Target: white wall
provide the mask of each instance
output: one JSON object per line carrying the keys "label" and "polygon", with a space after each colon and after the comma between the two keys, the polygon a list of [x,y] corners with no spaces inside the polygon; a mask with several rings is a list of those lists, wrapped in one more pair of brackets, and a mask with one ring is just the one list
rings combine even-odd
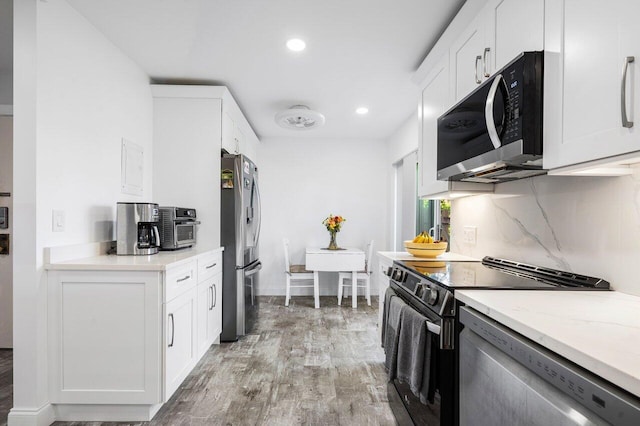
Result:
{"label": "white wall", "polygon": [[387,140],[387,145],[389,160],[390,164],[399,161],[408,154],[418,150],[419,138],[419,124],[417,108],[405,121]]}
{"label": "white wall", "polygon": [[[415,166],[419,141],[419,127],[418,112],[416,109],[405,121],[387,140],[387,144],[390,194],[388,199],[389,225],[389,246],[383,249],[391,251],[403,250],[402,241],[415,234],[415,197],[411,202],[411,193],[416,194],[415,188],[417,177],[413,171],[415,167],[408,165],[412,161]],[[408,211],[406,205],[414,206]],[[407,167],[403,166],[405,160]]]}
{"label": "white wall", "polygon": [[[464,198],[453,200],[451,209],[452,251],[476,257],[491,255],[607,279],[615,290],[640,296],[640,282],[638,278],[637,265],[640,258],[640,168],[634,175],[614,178],[591,177],[543,176],[496,185],[495,194]],[[477,226],[477,242],[475,246],[462,243],[463,226]]]}
{"label": "white wall", "polygon": [[[14,144],[14,369],[14,407],[10,413],[9,425],[31,420],[38,414],[41,420],[51,419],[51,409],[47,410],[46,375],[46,283],[42,268],[42,255],[44,247],[112,240],[116,201],[145,201],[151,194],[152,99],[146,75],[63,0],[25,0],[15,3]],[[122,136],[144,147],[144,195],[140,197],[120,195],[120,146]],[[66,211],[66,232],[53,233],[51,229],[52,208]]]}
{"label": "white wall", "polygon": [[[306,246],[325,247],[329,244],[329,233],[322,224],[323,219],[330,214],[339,214],[347,219],[337,237],[338,246],[364,247],[369,240],[374,239],[374,252],[386,246],[389,222],[387,205],[389,197],[388,190],[389,162],[386,155],[385,142],[381,140],[263,139],[258,148],[258,163],[263,212],[260,248],[260,257],[264,266],[261,273],[260,294],[285,295],[283,246],[282,239],[286,236],[290,241],[291,254],[293,263],[304,263],[304,250]],[[324,272],[321,276],[320,289],[321,294],[337,294],[337,274]],[[377,283],[372,281],[372,293],[377,295]],[[302,291],[312,295],[311,289],[300,289],[297,294]]]}

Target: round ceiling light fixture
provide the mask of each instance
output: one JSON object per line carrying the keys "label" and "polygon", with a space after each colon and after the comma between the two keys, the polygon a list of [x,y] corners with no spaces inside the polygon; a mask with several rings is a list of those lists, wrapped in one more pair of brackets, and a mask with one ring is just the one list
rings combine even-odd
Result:
{"label": "round ceiling light fixture", "polygon": [[303,51],[306,47],[306,43],[303,40],[295,38],[287,41],[286,44],[287,48],[292,51],[297,52]]}
{"label": "round ceiling light fixture", "polygon": [[308,130],[322,126],[325,122],[325,117],[320,113],[312,110],[308,107],[304,105],[294,105],[287,109],[276,114],[275,119],[276,123],[283,128],[297,130]]}
{"label": "round ceiling light fixture", "polygon": [[358,107],[355,111],[356,113],[360,115],[364,115],[368,113],[369,111],[370,110],[366,107]]}

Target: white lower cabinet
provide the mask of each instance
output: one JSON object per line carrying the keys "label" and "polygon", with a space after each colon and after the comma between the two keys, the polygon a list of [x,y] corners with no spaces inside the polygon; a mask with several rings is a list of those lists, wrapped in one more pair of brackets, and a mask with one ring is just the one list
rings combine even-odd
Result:
{"label": "white lower cabinet", "polygon": [[380,336],[382,332],[382,319],[384,307],[385,294],[387,289],[390,285],[390,279],[387,273],[389,269],[393,266],[393,261],[384,255],[378,254],[378,268],[377,277],[379,288],[379,302],[378,325],[378,332]]}
{"label": "white lower cabinet", "polygon": [[197,352],[199,357],[203,355],[213,343],[218,342],[221,331],[222,321],[222,254],[218,252],[202,255],[197,259],[198,277],[197,295],[198,297],[198,327]]}
{"label": "white lower cabinet", "polygon": [[57,415],[56,421],[135,421],[150,420],[165,402],[169,400],[212,343],[218,341],[221,330],[222,296],[221,292],[222,266],[221,250],[212,250],[161,266],[152,271],[136,270],[137,261],[133,260],[129,270],[102,270],[98,264],[95,270],[60,270],[48,270],[49,366],[49,396]]}
{"label": "white lower cabinet", "polygon": [[192,288],[165,305],[165,334],[164,343],[165,363],[164,374],[165,378],[164,403],[168,400],[193,368],[197,362],[197,344],[196,289]]}
{"label": "white lower cabinet", "polygon": [[49,302],[48,306],[49,326],[49,395],[52,403],[99,404],[159,404],[162,398],[161,391],[162,378],[160,349],[162,314],[162,276],[157,272],[67,271],[50,271],[49,276]]}
{"label": "white lower cabinet", "polygon": [[203,355],[216,340],[218,340],[221,332],[222,317],[221,302],[221,274],[200,283],[197,288],[198,294],[198,327],[197,352],[199,356]]}

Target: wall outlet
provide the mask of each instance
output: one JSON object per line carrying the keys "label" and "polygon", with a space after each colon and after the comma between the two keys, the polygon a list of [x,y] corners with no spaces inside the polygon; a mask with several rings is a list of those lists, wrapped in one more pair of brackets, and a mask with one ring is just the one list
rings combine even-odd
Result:
{"label": "wall outlet", "polygon": [[55,232],[64,232],[65,230],[65,214],[64,210],[53,210],[52,219],[52,231]]}
{"label": "wall outlet", "polygon": [[476,243],[477,232],[477,228],[474,226],[464,226],[463,231],[463,243],[475,245]]}

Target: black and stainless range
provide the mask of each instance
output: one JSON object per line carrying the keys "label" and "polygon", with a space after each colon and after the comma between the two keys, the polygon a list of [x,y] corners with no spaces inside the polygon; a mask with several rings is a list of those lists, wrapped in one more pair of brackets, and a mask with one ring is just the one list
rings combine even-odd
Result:
{"label": "black and stainless range", "polygon": [[429,332],[437,335],[438,344],[430,358],[436,362],[435,397],[432,402],[422,403],[412,392],[408,385],[396,380],[391,381],[388,387],[390,404],[399,423],[421,425],[458,425],[458,358],[457,347],[458,333],[457,316],[459,308],[454,296],[455,291],[464,289],[521,290],[609,290],[609,283],[601,279],[493,257],[485,257],[482,262],[396,261],[388,272],[391,289],[409,306],[427,318]]}

